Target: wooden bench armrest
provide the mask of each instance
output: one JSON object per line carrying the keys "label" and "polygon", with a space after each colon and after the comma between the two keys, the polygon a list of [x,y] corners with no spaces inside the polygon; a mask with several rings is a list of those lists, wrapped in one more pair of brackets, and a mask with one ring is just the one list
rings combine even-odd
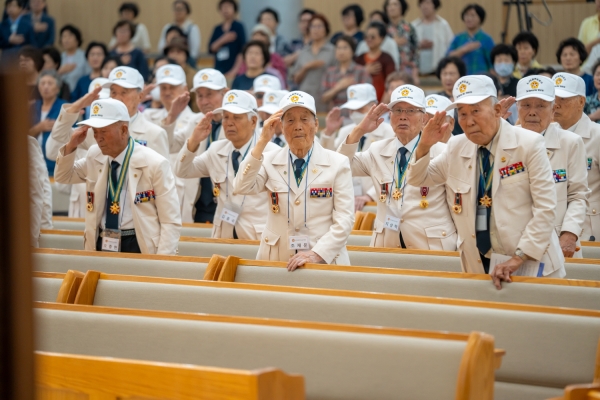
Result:
{"label": "wooden bench armrest", "polygon": [[74,303],[81,284],[84,277],[84,273],[78,271],[72,270],[68,270],[64,277],[56,299],[56,303],[65,303],[72,304]]}

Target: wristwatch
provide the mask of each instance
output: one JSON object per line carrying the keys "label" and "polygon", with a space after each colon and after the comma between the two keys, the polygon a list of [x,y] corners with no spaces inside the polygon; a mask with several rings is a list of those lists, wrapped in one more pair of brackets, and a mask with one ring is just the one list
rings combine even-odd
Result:
{"label": "wristwatch", "polygon": [[526,261],[530,258],[519,248],[518,247],[515,251],[515,255],[522,259],[524,261]]}

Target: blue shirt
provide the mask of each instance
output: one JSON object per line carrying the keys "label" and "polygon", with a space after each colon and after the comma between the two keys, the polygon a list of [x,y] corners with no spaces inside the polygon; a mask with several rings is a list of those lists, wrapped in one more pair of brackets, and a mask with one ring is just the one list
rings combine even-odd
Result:
{"label": "blue shirt", "polygon": [[467,69],[467,75],[488,73],[493,66],[490,60],[490,55],[491,51],[494,46],[494,42],[491,36],[484,32],[480,29],[472,38],[468,32],[463,32],[456,35],[453,40],[448,50],[447,54],[470,42],[478,41],[482,44],[480,48],[462,56],[462,60],[465,62]]}
{"label": "blue shirt", "polygon": [[[5,65],[13,60],[18,60],[18,52],[23,46],[30,45],[33,43],[33,28],[31,24],[31,20],[28,20],[22,16],[13,22],[8,16],[0,23],[0,48],[2,51],[1,59],[3,64]],[[12,44],[9,42],[9,38],[13,32],[13,29],[16,34],[23,35],[24,39],[23,43],[19,45]]]}
{"label": "blue shirt", "polygon": [[[47,158],[46,151],[46,143],[49,137],[51,132],[48,131],[41,134],[40,143],[47,167],[48,168],[49,176],[53,176],[54,171],[56,162]],[[51,119],[55,120],[58,118],[62,105],[66,103],[65,101],[59,98],[56,98],[45,119]],[[31,108],[31,112],[32,126],[35,125],[41,121],[41,116],[42,100],[36,100],[34,104],[32,104]]]}
{"label": "blue shirt", "polygon": [[[256,77],[251,78],[246,75],[247,74],[237,75],[236,77],[233,81],[231,87],[232,90],[243,90],[248,91],[252,89],[254,80]],[[272,75],[265,71],[263,74],[270,75]]]}
{"label": "blue shirt", "polygon": [[75,88],[71,93],[70,100],[74,102],[75,101],[79,99],[88,93],[89,85],[91,84],[92,80],[90,76],[91,75],[83,75],[78,81]]}
{"label": "blue shirt", "polygon": [[[40,22],[47,24],[47,28],[45,32],[32,32],[32,45],[37,48],[42,48],[48,46],[53,46],[55,39],[55,23],[54,19],[45,13],[42,13]],[[31,12],[22,17],[25,21],[33,27],[33,22]]]}
{"label": "blue shirt", "polygon": [[[144,79],[144,81],[148,81],[149,73],[148,63],[146,57],[142,51],[135,47],[131,52],[127,53],[119,53],[115,50],[111,51],[110,54],[112,56],[117,56],[120,58],[124,65],[138,70]],[[129,56],[130,59],[128,63],[125,63],[125,59]]]}
{"label": "blue shirt", "polygon": [[586,96],[590,96],[596,93],[597,91],[594,85],[594,80],[592,75],[585,73],[580,77],[584,80],[586,87]]}
{"label": "blue shirt", "polygon": [[240,54],[246,42],[246,38],[243,25],[237,21],[233,21],[231,26],[230,31],[235,32],[237,36],[234,41],[224,45],[215,52],[210,49],[210,46],[225,33],[221,24],[216,26],[213,31],[209,44],[209,49],[210,53],[215,55],[215,64],[214,68],[224,74],[230,71],[233,67],[238,54]]}

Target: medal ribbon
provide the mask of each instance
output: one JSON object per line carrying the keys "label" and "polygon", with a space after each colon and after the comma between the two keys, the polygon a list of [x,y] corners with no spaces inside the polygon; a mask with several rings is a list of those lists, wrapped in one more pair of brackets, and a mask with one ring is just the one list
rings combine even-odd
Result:
{"label": "medal ribbon", "polygon": [[[483,193],[481,193],[479,197],[483,197],[488,193],[490,189],[492,184],[493,172],[494,163],[493,162],[489,165],[484,166],[484,162],[483,157],[481,152],[479,152],[480,185],[480,192],[483,187]],[[489,155],[488,158],[486,164],[489,164]]]}
{"label": "medal ribbon", "polygon": [[118,179],[117,188],[115,189],[111,174],[110,168],[111,168],[109,163],[109,191],[111,200],[114,204],[114,202],[119,203],[120,196],[123,186],[131,157],[133,152],[134,144],[133,138],[129,137],[128,145],[121,170]]}
{"label": "medal ribbon", "polygon": [[395,161],[397,173],[397,178],[398,178],[395,183],[395,187],[398,189],[402,188],[408,168],[408,166],[421,137],[420,133],[418,139],[410,154],[410,155],[407,161],[407,164],[403,170],[401,168],[400,163],[398,157],[398,153],[396,153],[396,157]]}

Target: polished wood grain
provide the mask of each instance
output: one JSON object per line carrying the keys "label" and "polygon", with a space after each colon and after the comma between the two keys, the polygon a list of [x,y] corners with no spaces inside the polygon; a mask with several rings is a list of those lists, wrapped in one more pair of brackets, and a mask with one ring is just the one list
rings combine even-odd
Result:
{"label": "polished wood grain", "polygon": [[362,221],[361,220],[360,227],[357,229],[360,230],[372,231],[373,229],[374,222],[376,218],[376,213],[366,212]]}
{"label": "polished wood grain", "polygon": [[372,230],[352,230],[351,233],[351,235],[358,236],[370,236],[374,233],[373,232]]}
{"label": "polished wood grain", "polygon": [[356,213],[355,211],[355,218],[353,228],[353,230],[360,230],[362,222],[365,217],[366,213],[361,211],[357,211]]}
{"label": "polished wood grain", "polygon": [[397,328],[316,322],[263,318],[190,313],[135,309],[73,304],[66,304],[42,302],[34,302],[34,308],[104,314],[136,316],[169,319],[238,324],[307,329],[343,332],[373,334],[380,335],[401,336],[462,341],[468,340],[468,334],[443,331],[431,331]]}
{"label": "polished wood grain", "polygon": [[[336,289],[307,288],[303,287],[231,282],[227,281],[214,281],[170,278],[124,275],[100,273],[99,280],[161,284],[230,289],[310,295],[341,297],[395,301],[429,304],[472,307],[514,311],[519,312],[531,312],[548,314],[582,316],[596,318],[600,318],[600,311],[594,310],[532,305],[463,299],[457,299],[447,298],[372,292],[366,292]],[[51,274],[47,276],[37,276],[42,277],[54,278]],[[600,351],[598,356],[600,360]]]}
{"label": "polished wood grain", "polygon": [[479,335],[470,335],[467,345],[461,361],[455,398],[464,400],[493,399],[494,381],[494,373],[497,362],[494,352],[494,340],[493,336],[481,332]]}
{"label": "polished wood grain", "polygon": [[597,349],[595,367],[594,376],[593,382],[599,384],[600,384],[600,339],[599,342],[598,347]]}
{"label": "polished wood grain", "polygon": [[567,386],[563,396],[547,400],[594,400],[599,397],[590,397],[596,395],[595,393],[600,394],[600,383],[594,383],[590,384],[576,384]]}
{"label": "polished wood grain", "polygon": [[362,246],[346,246],[348,251],[355,251],[377,253],[405,254],[419,255],[438,256],[443,256],[458,257],[459,253],[455,251],[424,250],[418,249],[389,248],[378,247]]}
{"label": "polished wood grain", "polygon": [[232,256],[228,256],[225,262],[222,270],[217,280],[217,281],[230,282],[234,282],[237,270],[237,266],[240,261],[239,257]]}
{"label": "polished wood grain", "polygon": [[74,304],[85,305],[92,305],[94,302],[95,294],[98,281],[100,278],[100,272],[92,270],[88,270],[85,275],[81,283],[80,288],[74,301]]}
{"label": "polished wood grain", "polygon": [[64,277],[56,299],[55,301],[58,303],[66,303],[73,304],[80,288],[80,286],[84,277],[84,273],[78,271],[72,270],[68,270]]}
{"label": "polished wood grain", "polygon": [[288,375],[278,369],[268,368],[251,371],[170,363],[163,363],[124,359],[40,352],[36,352],[36,386],[45,390],[44,400],[72,399],[83,394],[91,399],[108,398],[116,399],[129,398],[200,399],[239,399],[258,400],[287,399],[300,400],[305,398],[304,379],[301,375]]}
{"label": "polished wood grain", "polygon": [[53,221],[62,222],[72,222],[85,223],[85,218],[75,218],[64,216],[53,216],[52,219]]}
{"label": "polished wood grain", "polygon": [[52,272],[47,272],[36,271],[32,272],[32,277],[37,278],[41,278],[60,279],[64,279],[66,273]]}
{"label": "polished wood grain", "polygon": [[213,255],[210,260],[207,266],[203,279],[210,281],[214,281],[218,280],[219,275],[223,267],[225,261],[225,257],[217,255]]}

